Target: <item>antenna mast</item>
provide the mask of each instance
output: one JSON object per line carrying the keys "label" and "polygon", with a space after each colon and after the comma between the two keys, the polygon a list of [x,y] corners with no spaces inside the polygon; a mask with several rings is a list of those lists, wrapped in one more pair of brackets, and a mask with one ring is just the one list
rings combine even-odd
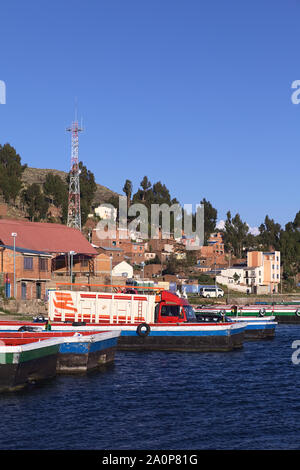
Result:
{"label": "antenna mast", "polygon": [[76,115],[75,120],[70,128],[67,128],[67,131],[71,132],[72,143],[71,144],[71,163],[70,176],[69,187],[68,210],[68,214],[67,225],[76,229],[81,230],[81,220],[80,197],[80,174],[78,154],[78,135],[83,129],[78,126],[77,117]]}

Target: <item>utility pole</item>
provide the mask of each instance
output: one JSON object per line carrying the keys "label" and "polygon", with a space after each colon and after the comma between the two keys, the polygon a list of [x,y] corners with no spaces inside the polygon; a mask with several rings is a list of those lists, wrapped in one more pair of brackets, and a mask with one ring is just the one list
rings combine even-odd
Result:
{"label": "utility pole", "polygon": [[76,253],[76,252],[71,250],[69,253],[70,255],[70,277],[71,285],[71,289],[72,291],[73,283],[73,262],[74,256]]}
{"label": "utility pole", "polygon": [[14,297],[16,300],[16,269],[15,258],[16,244],[15,240],[17,236],[17,233],[12,233],[11,235],[13,238],[13,251],[14,269]]}
{"label": "utility pole", "polygon": [[111,292],[113,292],[113,289],[112,284],[113,286],[112,279],[112,271],[113,267],[112,269],[113,261],[113,256],[114,255],[110,254],[110,276],[111,288]]}

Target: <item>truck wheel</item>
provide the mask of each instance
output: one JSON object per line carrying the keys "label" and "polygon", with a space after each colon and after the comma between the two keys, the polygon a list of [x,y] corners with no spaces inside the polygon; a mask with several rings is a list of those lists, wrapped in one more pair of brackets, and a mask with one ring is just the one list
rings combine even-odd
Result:
{"label": "truck wheel", "polygon": [[146,323],[140,323],[142,324],[138,325],[136,332],[139,336],[144,337],[149,335],[150,331],[150,326]]}

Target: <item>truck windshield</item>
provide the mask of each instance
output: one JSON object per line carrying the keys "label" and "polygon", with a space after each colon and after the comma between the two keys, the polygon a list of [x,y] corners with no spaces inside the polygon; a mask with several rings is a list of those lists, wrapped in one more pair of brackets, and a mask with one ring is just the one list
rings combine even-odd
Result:
{"label": "truck windshield", "polygon": [[182,308],[184,308],[186,315],[187,321],[190,322],[197,322],[196,316],[193,308],[189,305],[186,305]]}

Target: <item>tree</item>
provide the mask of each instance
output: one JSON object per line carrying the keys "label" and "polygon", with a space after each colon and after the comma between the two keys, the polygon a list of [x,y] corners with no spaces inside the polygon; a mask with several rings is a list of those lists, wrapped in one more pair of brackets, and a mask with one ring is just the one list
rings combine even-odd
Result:
{"label": "tree", "polygon": [[142,199],[143,203],[145,201],[147,192],[150,190],[151,186],[151,182],[149,181],[147,176],[144,176],[144,177],[141,183],[140,184],[142,188]]}
{"label": "tree", "polygon": [[216,228],[217,214],[217,210],[213,207],[211,203],[204,198],[201,202],[201,203],[204,207],[204,243],[206,244],[210,234],[214,232]]}
{"label": "tree", "polygon": [[43,184],[43,191],[47,201],[51,204],[61,209],[61,220],[64,224],[67,222],[68,200],[68,187],[67,182],[62,179],[59,175],[51,174],[53,173],[48,173],[45,180]]}
{"label": "tree", "polygon": [[132,182],[130,180],[126,179],[123,189],[123,191],[125,194],[127,198],[127,211],[129,208],[131,203],[132,189],[133,189]]}
{"label": "tree", "polygon": [[300,271],[300,230],[299,232],[300,224],[300,210],[296,215],[294,221],[290,222],[285,225],[285,230],[281,230],[280,235],[280,244],[281,260],[283,268],[283,279],[288,282],[290,286],[294,285],[296,276]]}
{"label": "tree", "polygon": [[165,274],[172,274],[172,275],[176,274],[176,273],[178,269],[178,262],[173,254],[169,256],[169,257],[167,260],[166,267],[163,271],[162,273]]}
{"label": "tree", "polygon": [[49,206],[49,204],[46,200],[43,193],[41,191],[40,186],[36,183],[31,184],[28,188],[23,190],[21,194],[21,199],[23,203],[27,206],[28,215],[32,221],[38,221],[42,219],[46,219]]}
{"label": "tree", "polygon": [[225,222],[224,240],[224,244],[227,251],[231,250],[237,258],[241,258],[243,250],[244,244],[246,242],[249,229],[248,224],[242,221],[238,213],[232,218],[229,210],[227,213],[227,218]]}
{"label": "tree", "polygon": [[266,215],[264,223],[260,225],[259,230],[260,232],[259,239],[261,243],[265,250],[273,249],[278,250],[280,249],[280,244],[281,228],[280,224],[276,223]]}
{"label": "tree", "polygon": [[59,175],[51,174],[53,173],[48,173],[45,180],[43,184],[43,191],[45,195],[49,198],[50,203],[58,207],[62,207],[65,202],[68,201],[68,186],[66,182]]}
{"label": "tree", "polygon": [[18,196],[22,186],[22,174],[27,165],[21,165],[21,157],[17,154],[15,149],[7,143],[3,146],[0,145],[0,191],[4,198],[5,202],[10,203],[12,200],[15,204],[16,197]]}

